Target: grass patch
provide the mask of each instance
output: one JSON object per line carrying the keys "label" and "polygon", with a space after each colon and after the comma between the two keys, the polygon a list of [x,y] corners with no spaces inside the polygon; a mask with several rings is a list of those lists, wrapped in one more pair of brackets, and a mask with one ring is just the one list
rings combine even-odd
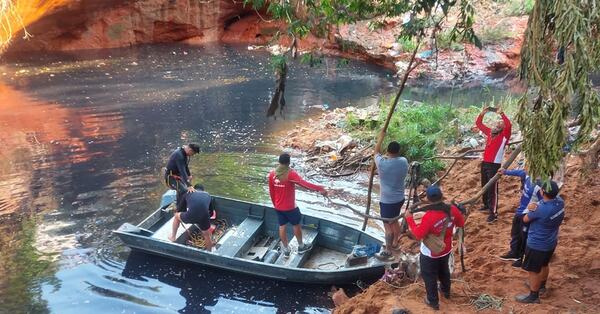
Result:
{"label": "grass patch", "polygon": [[437,48],[440,50],[446,49],[450,49],[454,51],[460,51],[464,49],[464,46],[460,41],[460,39],[457,40],[460,42],[453,41],[452,40],[452,36],[451,29],[447,29],[443,31],[436,34],[436,38]]}
{"label": "grass patch", "polygon": [[[437,151],[446,146],[453,145],[462,139],[461,126],[469,128],[474,125],[475,119],[483,108],[474,106],[461,108],[444,104],[419,104],[419,105],[400,103],[391,119],[382,148],[385,149],[390,142],[395,140],[401,144],[400,154],[406,157],[410,162],[415,161],[421,162],[422,176],[431,180],[436,177],[437,172],[444,169],[445,164],[438,160],[426,160],[436,155]],[[351,111],[346,118],[346,129],[355,138],[365,141],[374,141],[385,119],[392,100],[383,100],[380,104],[380,109],[378,120],[359,120]],[[514,117],[518,108],[517,98],[505,97],[492,102],[497,107],[502,107],[509,117]],[[484,123],[491,123],[500,118],[496,115],[487,114]]]}
{"label": "grass patch", "polygon": [[416,44],[414,40],[413,39],[409,39],[404,37],[401,37],[397,39],[398,44],[399,43],[401,51],[404,52],[412,52],[416,48]]}
{"label": "grass patch", "polygon": [[481,41],[483,45],[494,44],[512,37],[512,33],[507,30],[507,26],[501,23],[495,26],[483,28],[478,35],[478,36]]}
{"label": "grass patch", "polygon": [[533,10],[535,2],[534,0],[509,0],[503,13],[508,16],[516,16],[529,15]]}

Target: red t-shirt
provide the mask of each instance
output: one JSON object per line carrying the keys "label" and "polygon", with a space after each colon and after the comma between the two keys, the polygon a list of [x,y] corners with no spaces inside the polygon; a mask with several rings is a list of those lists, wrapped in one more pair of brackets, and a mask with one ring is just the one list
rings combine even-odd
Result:
{"label": "red t-shirt", "polygon": [[[443,227],[443,221],[448,221],[446,213],[440,210],[427,210],[425,213],[419,225],[417,225],[412,216],[407,217],[406,220],[409,227],[416,239],[421,240],[429,234],[440,235]],[[428,249],[425,245],[421,243],[421,253],[427,256],[435,258],[436,257],[441,257],[449,254],[452,249],[452,243],[453,227],[464,227],[464,218],[459,209],[453,205],[451,207],[451,215],[452,219],[448,222],[444,239],[445,244],[445,248],[442,252],[435,254]]]}
{"label": "red t-shirt", "polygon": [[510,121],[504,113],[500,113],[501,117],[504,123],[504,127],[502,131],[494,137],[491,133],[491,129],[483,124],[483,118],[484,114],[479,115],[476,120],[476,125],[486,136],[486,143],[484,152],[483,157],[483,161],[486,162],[499,164],[502,163],[502,159],[504,154],[504,148],[508,143],[511,136],[511,130],[512,126]]}
{"label": "red t-shirt", "polygon": [[288,211],[297,207],[295,201],[295,185],[297,184],[308,189],[318,191],[323,191],[325,187],[310,183],[302,179],[294,170],[290,169],[288,173],[287,178],[283,178],[282,180],[276,178],[275,170],[271,170],[267,176],[269,183],[269,193],[275,209],[282,211]]}

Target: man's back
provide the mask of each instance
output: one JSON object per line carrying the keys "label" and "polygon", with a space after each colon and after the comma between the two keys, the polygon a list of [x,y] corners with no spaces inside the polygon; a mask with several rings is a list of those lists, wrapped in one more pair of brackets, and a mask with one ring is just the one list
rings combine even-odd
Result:
{"label": "man's back", "polygon": [[400,202],[404,199],[405,180],[408,170],[408,162],[406,158],[400,156],[396,157],[385,157],[377,153],[376,160],[377,168],[380,180],[380,202],[387,204],[392,204]]}
{"label": "man's back", "polygon": [[184,197],[185,197],[186,205],[189,211],[204,211],[205,209],[208,214],[208,212],[211,200],[211,196],[206,192],[197,190],[197,191],[190,193],[186,193]]}
{"label": "man's back", "polygon": [[559,228],[564,218],[564,201],[558,195],[556,198],[549,200],[541,200],[536,210],[527,214],[530,220],[529,235],[528,234],[527,246],[539,251],[548,251],[554,248],[557,244]]}

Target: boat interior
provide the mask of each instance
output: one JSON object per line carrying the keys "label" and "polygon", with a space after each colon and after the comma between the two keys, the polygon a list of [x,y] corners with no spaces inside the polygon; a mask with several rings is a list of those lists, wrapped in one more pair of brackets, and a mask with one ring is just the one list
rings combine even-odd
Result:
{"label": "boat interior", "polygon": [[[334,270],[352,267],[370,266],[379,262],[374,258],[356,258],[351,254],[354,247],[362,245],[379,245],[380,241],[353,228],[332,222],[304,215],[301,222],[304,243],[310,243],[314,246],[310,251],[303,254],[297,254],[298,243],[292,232],[292,227],[288,226],[288,233],[289,245],[292,251],[290,257],[285,257],[282,253],[278,232],[277,216],[274,209],[267,207],[214,196],[213,205],[216,210],[218,220],[225,221],[228,227],[224,230],[218,241],[214,252],[224,256],[240,258],[293,268],[304,268],[324,270]],[[160,209],[137,226],[144,231],[143,234],[158,240],[167,241],[172,229],[173,216],[172,212]],[[179,227],[176,237],[176,242],[183,245],[192,245],[192,237],[199,233],[199,228],[194,225],[185,224]]]}

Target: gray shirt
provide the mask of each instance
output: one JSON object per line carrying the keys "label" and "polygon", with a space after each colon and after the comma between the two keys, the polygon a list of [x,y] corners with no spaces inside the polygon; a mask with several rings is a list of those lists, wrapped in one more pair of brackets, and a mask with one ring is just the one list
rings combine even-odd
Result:
{"label": "gray shirt", "polygon": [[407,159],[404,157],[389,158],[380,154],[376,154],[375,159],[380,182],[380,202],[386,204],[392,204],[400,202],[404,200],[405,179],[407,174],[409,165]]}

